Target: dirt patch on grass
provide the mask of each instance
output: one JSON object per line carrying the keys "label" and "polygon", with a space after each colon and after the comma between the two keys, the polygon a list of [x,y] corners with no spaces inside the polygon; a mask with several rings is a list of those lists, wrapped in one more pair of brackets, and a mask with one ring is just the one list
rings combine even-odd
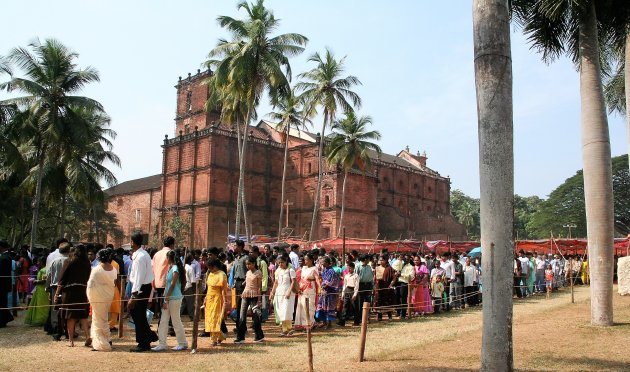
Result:
{"label": "dirt patch on grass", "polygon": [[[114,338],[114,353],[95,353],[84,347],[68,348],[66,341],[54,342],[39,329],[18,325],[22,318],[0,331],[0,370],[94,370],[105,371],[124,370],[155,371],[157,367],[162,370],[229,370],[257,369],[302,371],[306,369],[306,352],[305,337],[301,335],[288,339],[279,338],[278,329],[269,321],[265,327],[267,343],[252,345],[250,337],[247,344],[238,346],[231,344],[230,338],[224,346],[212,348],[207,338],[199,338],[200,352],[192,356],[189,352],[174,352],[135,354],[127,352],[134,344],[134,332],[126,332],[123,339]],[[480,308],[409,320],[377,323],[373,320],[369,328],[366,349],[367,362],[357,363],[359,328],[348,328],[314,332],[313,345],[316,370],[456,370],[475,370],[479,368],[482,320]],[[556,294],[549,301],[540,296],[516,301],[514,309],[514,348],[515,368],[521,370],[628,370],[630,355],[626,350],[630,332],[630,297],[615,296],[615,316],[616,326],[608,328],[590,327],[590,289],[581,287],[576,289],[576,304],[570,304],[570,294],[563,292]],[[189,322],[186,327],[189,343],[191,338]],[[175,338],[169,338],[169,346],[175,346]]]}

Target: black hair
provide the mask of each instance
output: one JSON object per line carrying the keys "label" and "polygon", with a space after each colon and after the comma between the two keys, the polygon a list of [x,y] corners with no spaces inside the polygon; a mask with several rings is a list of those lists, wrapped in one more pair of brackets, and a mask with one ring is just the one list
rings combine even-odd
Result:
{"label": "black hair", "polygon": [[62,237],[62,238],[57,239],[55,243],[55,248],[59,248],[59,246],[63,243],[68,243],[68,241],[67,239]]}
{"label": "black hair", "polygon": [[113,249],[109,248],[98,250],[97,257],[100,262],[111,263],[112,259],[113,259],[114,253]]}
{"label": "black hair", "polygon": [[168,236],[163,239],[163,245],[166,247],[172,248],[173,247],[175,243],[175,239],[171,236]]}
{"label": "black hair", "polygon": [[355,266],[354,262],[350,261],[347,263],[347,266],[351,268],[355,268]]}
{"label": "black hair", "polygon": [[143,241],[143,237],[142,233],[137,231],[138,232],[134,232],[131,236],[131,240],[135,245],[140,246],[141,246]]}
{"label": "black hair", "polygon": [[214,260],[210,260],[207,264],[208,268],[215,268],[220,270],[222,266],[220,261],[217,259],[212,259]]}
{"label": "black hair", "polygon": [[247,258],[247,262],[252,263],[256,266],[257,261],[256,257],[249,255]]}
{"label": "black hair", "polygon": [[168,251],[166,255],[169,262],[173,262],[176,266],[178,270],[181,287],[184,288],[186,284],[186,279],[185,270],[182,263],[181,258],[180,260],[178,253],[173,250],[169,251]]}
{"label": "black hair", "polygon": [[299,249],[299,245],[297,244],[292,244],[290,247],[290,248],[292,251],[295,250]]}
{"label": "black hair", "polygon": [[243,240],[237,239],[235,242],[235,244],[237,247],[244,248],[245,246],[245,244]]}
{"label": "black hair", "polygon": [[7,249],[11,248],[10,247],[7,241],[3,240],[0,240],[0,248]]}
{"label": "black hair", "polygon": [[256,253],[259,254],[260,252],[259,247],[255,245],[253,247],[252,245],[251,251],[252,253]]}
{"label": "black hair", "polygon": [[189,264],[189,265],[191,264],[193,260],[193,256],[190,253],[185,256],[185,264]]}

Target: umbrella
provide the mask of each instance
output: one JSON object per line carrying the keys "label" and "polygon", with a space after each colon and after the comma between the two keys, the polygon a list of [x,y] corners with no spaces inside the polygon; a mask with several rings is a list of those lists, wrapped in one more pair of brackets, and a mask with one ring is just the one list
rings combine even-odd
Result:
{"label": "umbrella", "polygon": [[478,247],[473,249],[466,255],[469,257],[473,258],[477,257],[481,255],[481,247]]}

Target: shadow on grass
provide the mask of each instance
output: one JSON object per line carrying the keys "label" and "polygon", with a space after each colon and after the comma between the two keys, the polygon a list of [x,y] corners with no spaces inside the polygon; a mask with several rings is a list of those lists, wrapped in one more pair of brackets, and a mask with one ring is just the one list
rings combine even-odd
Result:
{"label": "shadow on grass", "polygon": [[549,366],[553,363],[558,364],[565,364],[570,363],[576,365],[572,368],[583,370],[596,370],[619,371],[628,371],[630,367],[627,363],[620,361],[616,361],[604,359],[585,357],[566,358],[546,357],[545,360],[549,362]]}

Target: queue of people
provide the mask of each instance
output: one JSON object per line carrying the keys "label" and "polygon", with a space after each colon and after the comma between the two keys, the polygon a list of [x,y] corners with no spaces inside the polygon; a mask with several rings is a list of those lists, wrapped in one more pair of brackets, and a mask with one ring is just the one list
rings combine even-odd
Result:
{"label": "queue of people", "polygon": [[[383,251],[379,254],[363,254],[353,251],[342,257],[337,252],[320,249],[302,250],[295,244],[286,249],[278,246],[251,247],[247,250],[243,241],[237,240],[231,249],[184,250],[175,248],[175,239],[165,236],[162,249],[144,249],[141,234],[137,233],[131,236],[131,251],[114,250],[112,246],[73,244],[62,238],[57,241],[57,249],[49,254],[24,252],[13,260],[8,253],[8,244],[0,241],[0,272],[14,272],[17,281],[27,271],[26,281],[19,286],[27,291],[15,298],[26,306],[25,324],[42,327],[58,341],[64,336],[73,347],[78,336],[76,325],[85,338],[85,345],[96,351],[110,351],[112,346],[111,334],[126,310],[135,329],[136,346],[131,352],[167,351],[169,335],[177,339],[172,351],[181,351],[189,348],[181,316],[187,316],[193,321],[196,292],[201,294],[203,331],[198,336],[210,338],[210,345],[219,346],[230,337],[227,322],[231,319],[235,325],[233,332],[235,345],[245,342],[249,325],[254,343],[265,342],[262,324],[273,315],[281,337],[289,337],[306,329],[329,329],[334,326],[360,325],[362,304],[368,302],[377,320],[421,316],[481,305],[483,278],[480,258],[454,252],[446,252],[437,257],[432,253],[401,254]],[[557,257],[520,251],[514,261],[514,296],[521,297],[551,292],[569,281],[588,283],[588,261],[579,257]],[[0,309],[9,308],[10,300],[4,275],[0,275]],[[14,319],[10,311],[0,310],[0,327]],[[126,277],[127,287],[119,291],[122,277]],[[157,332],[151,328],[152,317],[158,321]],[[126,301],[126,306],[121,307],[121,295]]]}

